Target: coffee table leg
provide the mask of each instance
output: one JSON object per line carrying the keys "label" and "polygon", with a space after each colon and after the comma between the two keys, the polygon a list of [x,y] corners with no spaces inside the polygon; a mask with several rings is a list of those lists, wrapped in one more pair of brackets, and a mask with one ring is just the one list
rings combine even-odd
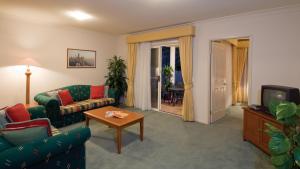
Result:
{"label": "coffee table leg", "polygon": [[143,118],[140,122],[140,140],[143,141],[144,133],[144,120]]}
{"label": "coffee table leg", "polygon": [[117,150],[119,154],[121,153],[122,141],[122,135],[121,131],[122,133],[121,128],[117,128],[116,131],[117,129],[116,133],[117,132],[116,140],[117,146]]}
{"label": "coffee table leg", "polygon": [[89,127],[89,120],[90,120],[87,116],[86,118],[86,126]]}

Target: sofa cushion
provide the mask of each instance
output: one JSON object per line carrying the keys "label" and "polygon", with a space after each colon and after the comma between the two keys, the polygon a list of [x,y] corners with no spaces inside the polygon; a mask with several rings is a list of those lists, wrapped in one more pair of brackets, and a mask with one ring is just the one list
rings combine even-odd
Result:
{"label": "sofa cushion", "polygon": [[4,137],[0,136],[0,152],[1,152],[12,147],[14,146],[8,142]]}
{"label": "sofa cushion", "polygon": [[19,104],[14,105],[16,106],[8,107],[6,110],[6,115],[8,119],[12,122],[18,122],[30,120],[30,116],[29,112],[28,112],[23,104],[19,103]]}
{"label": "sofa cushion", "polygon": [[93,107],[90,107],[90,103],[85,101],[79,101],[81,102],[77,102],[66,106],[60,106],[60,111],[61,115],[64,115],[73,113],[82,111],[91,109]]}
{"label": "sofa cushion", "polygon": [[113,98],[102,98],[100,99],[89,99],[84,101],[78,102],[65,106],[60,106],[60,111],[61,115],[65,115],[74,113],[78,112],[92,109],[115,103],[115,99]]}
{"label": "sofa cushion", "polygon": [[90,99],[99,99],[104,98],[105,92],[105,86],[103,85],[99,86],[91,86],[90,91]]}
{"label": "sofa cushion", "polygon": [[47,128],[48,136],[52,136],[51,128],[51,124],[48,118],[41,118],[37,119],[21,122],[10,123],[6,124],[5,128],[7,129],[16,128],[22,128],[35,127],[40,126],[45,127]]}
{"label": "sofa cushion", "polygon": [[90,98],[90,85],[78,85],[79,99],[78,101],[82,101],[86,100]]}
{"label": "sofa cushion", "polygon": [[75,103],[76,102],[81,101],[80,98],[80,94],[78,85],[72,85],[74,86],[69,86],[62,88],[65,90],[69,90],[70,93]]}
{"label": "sofa cushion", "polygon": [[65,106],[70,104],[74,103],[73,99],[69,91],[70,90],[62,90],[58,92],[58,95],[60,99],[61,103],[61,105]]}
{"label": "sofa cushion", "polygon": [[115,99],[113,98],[103,98],[99,99],[90,99],[85,101],[88,102],[92,108],[96,108],[104,106],[115,103]]}
{"label": "sofa cushion", "polygon": [[22,128],[16,128],[6,129],[1,131],[3,137],[10,143],[16,146],[17,146],[31,142],[38,140],[42,140],[43,139],[48,138],[48,134],[47,129],[46,127],[36,126],[32,126],[34,127]]}

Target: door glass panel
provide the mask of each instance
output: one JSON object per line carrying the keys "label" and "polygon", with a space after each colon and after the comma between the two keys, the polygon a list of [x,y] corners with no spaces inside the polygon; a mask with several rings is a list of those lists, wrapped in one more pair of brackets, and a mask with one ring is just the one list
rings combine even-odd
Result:
{"label": "door glass panel", "polygon": [[183,78],[182,79],[181,65],[180,56],[179,47],[176,47],[175,52],[175,87],[185,88],[184,87]]}
{"label": "door glass panel", "polygon": [[158,87],[160,78],[159,61],[159,48],[152,48],[151,51],[151,107],[155,109],[158,109]]}
{"label": "door glass panel", "polygon": [[[171,58],[170,56],[171,52],[171,48],[166,46],[162,46],[162,54],[161,59],[162,59],[161,63],[161,67],[163,71],[166,66],[171,66],[171,62],[170,64]],[[166,88],[166,80],[164,74],[165,73],[161,73],[161,79],[162,77],[161,86],[161,98],[162,100],[166,100],[167,94],[168,92]]]}

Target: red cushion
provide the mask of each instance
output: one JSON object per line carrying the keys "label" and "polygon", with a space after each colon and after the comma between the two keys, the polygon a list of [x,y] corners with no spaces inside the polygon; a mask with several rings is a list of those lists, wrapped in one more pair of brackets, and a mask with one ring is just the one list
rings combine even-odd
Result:
{"label": "red cushion", "polygon": [[103,85],[99,86],[91,86],[90,91],[90,98],[93,99],[97,99],[104,98],[105,92],[105,86]]}
{"label": "red cushion", "polygon": [[36,119],[23,122],[14,123],[10,123],[6,124],[5,128],[7,129],[22,128],[27,128],[40,126],[45,127],[47,128],[48,136],[52,136],[51,127],[49,119],[43,118],[39,118],[41,119]]}
{"label": "red cushion", "polygon": [[28,112],[23,104],[19,103],[19,104],[14,105],[16,106],[8,107],[6,110],[6,115],[11,122],[19,122],[26,121],[30,120],[30,116],[29,112]]}
{"label": "red cushion", "polygon": [[69,91],[70,90],[62,90],[58,92],[58,95],[62,105],[64,106],[74,103],[73,99]]}

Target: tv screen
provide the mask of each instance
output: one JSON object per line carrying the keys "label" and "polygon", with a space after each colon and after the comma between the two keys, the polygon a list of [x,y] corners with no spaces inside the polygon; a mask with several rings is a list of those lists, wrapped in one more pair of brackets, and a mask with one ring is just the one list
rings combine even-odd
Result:
{"label": "tv screen", "polygon": [[269,104],[274,101],[277,102],[286,102],[284,101],[293,102],[299,105],[300,101],[300,97],[299,90],[298,88],[287,87],[285,86],[267,85],[263,85],[262,87],[261,100],[261,104],[264,108],[268,108]]}
{"label": "tv screen", "polygon": [[263,95],[263,102],[262,102],[264,107],[268,107],[269,103],[273,101],[278,102],[282,102],[287,100],[287,93],[285,91],[270,89],[265,89]]}

